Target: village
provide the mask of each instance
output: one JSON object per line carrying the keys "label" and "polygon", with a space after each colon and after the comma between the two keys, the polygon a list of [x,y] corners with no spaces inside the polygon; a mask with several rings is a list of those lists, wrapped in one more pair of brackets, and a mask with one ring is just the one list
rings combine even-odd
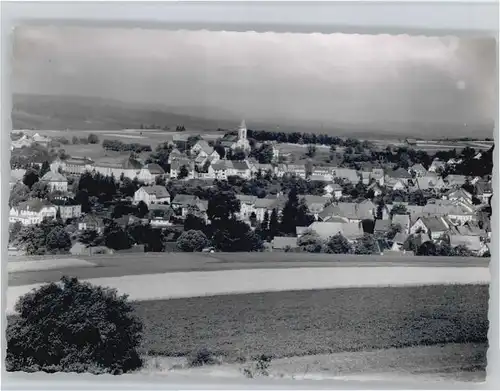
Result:
{"label": "village", "polygon": [[[330,164],[315,160],[317,147],[311,143],[303,146],[304,154],[300,160],[280,151],[280,142],[276,140],[254,141],[243,121],[236,131],[228,132],[217,140],[205,140],[202,135],[176,136],[159,146],[144,160],[134,150],[119,163],[99,163],[85,156],[52,155],[50,160],[12,161],[11,181],[9,254],[37,255],[66,252],[76,255],[138,251],[291,251],[389,255],[430,255],[489,256],[491,235],[491,169],[492,149],[480,153],[466,147],[461,153],[440,150],[434,156],[419,152],[411,154],[412,142],[397,151],[370,152],[371,145],[365,141],[342,147],[330,145]],[[12,141],[11,150],[50,149],[51,138],[37,133],[31,137],[23,135]],[[41,236],[54,239],[35,246],[32,239],[37,226]],[[115,143],[103,140],[102,147],[113,148]],[[98,136],[92,135],[91,143],[99,144]],[[144,147],[134,145],[144,156]]]}

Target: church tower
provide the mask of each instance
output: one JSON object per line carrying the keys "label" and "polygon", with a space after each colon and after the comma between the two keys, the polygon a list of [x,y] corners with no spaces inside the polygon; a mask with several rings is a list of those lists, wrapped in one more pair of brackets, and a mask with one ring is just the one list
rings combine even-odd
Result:
{"label": "church tower", "polygon": [[245,122],[243,119],[239,127],[238,132],[238,139],[241,140],[246,140],[247,138],[247,130]]}

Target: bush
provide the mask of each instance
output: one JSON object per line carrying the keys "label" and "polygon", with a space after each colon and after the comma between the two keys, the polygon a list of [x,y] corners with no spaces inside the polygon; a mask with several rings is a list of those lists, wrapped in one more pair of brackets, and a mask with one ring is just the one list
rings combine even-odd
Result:
{"label": "bush", "polygon": [[205,234],[201,231],[194,230],[190,230],[182,233],[177,240],[177,247],[181,250],[185,252],[198,252],[203,250],[207,245],[208,247],[209,242]]}
{"label": "bush", "polygon": [[142,362],[137,350],[142,336],[142,323],[132,314],[133,308],[128,302],[126,296],[118,296],[116,290],[80,282],[75,278],[63,277],[60,283],[47,284],[21,297],[14,307],[20,316],[7,326],[7,347],[6,366],[8,371],[82,372],[120,374],[141,368]]}
{"label": "bush", "polygon": [[205,365],[211,365],[216,364],[216,360],[214,356],[208,349],[204,348],[200,350],[191,355],[188,359],[188,365],[191,367],[199,367]]}

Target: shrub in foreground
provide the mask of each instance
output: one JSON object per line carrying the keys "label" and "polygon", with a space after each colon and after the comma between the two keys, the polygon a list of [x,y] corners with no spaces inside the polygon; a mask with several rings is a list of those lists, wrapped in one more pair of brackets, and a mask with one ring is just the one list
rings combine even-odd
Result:
{"label": "shrub in foreground", "polygon": [[21,297],[17,303],[15,308],[19,315],[7,328],[7,347],[6,366],[8,371],[83,372],[120,374],[140,368],[143,365],[137,350],[142,336],[142,324],[133,314],[133,308],[128,302],[126,296],[118,296],[116,290],[80,282],[75,278],[63,277],[60,283],[49,283]]}
{"label": "shrub in foreground", "polygon": [[205,365],[212,365],[216,363],[216,360],[214,356],[208,349],[204,348],[195,352],[189,357],[188,358],[188,365],[191,367],[197,367]]}

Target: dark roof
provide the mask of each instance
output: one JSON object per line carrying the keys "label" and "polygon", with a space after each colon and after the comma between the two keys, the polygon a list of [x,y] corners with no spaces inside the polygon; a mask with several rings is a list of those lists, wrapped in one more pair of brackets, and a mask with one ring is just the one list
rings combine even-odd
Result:
{"label": "dark roof", "polygon": [[169,193],[164,186],[156,185],[152,186],[144,186],[140,188],[144,190],[147,194],[154,195],[158,198],[163,198],[170,197]]}
{"label": "dark roof", "polygon": [[165,172],[163,168],[159,165],[155,163],[148,163],[145,168],[147,168],[151,173],[152,174],[164,174]]}
{"label": "dark roof", "polygon": [[172,202],[172,204],[178,204],[186,206],[193,205],[195,205],[199,200],[198,196],[183,194],[177,194],[174,198]]}
{"label": "dark roof", "polygon": [[59,173],[57,172],[49,171],[39,180],[49,182],[67,182],[67,181],[66,177]]}
{"label": "dark roof", "polygon": [[411,178],[411,176],[408,172],[408,171],[400,167],[400,168],[389,173],[388,175],[393,178],[403,179],[407,179]]}
{"label": "dark roof", "polygon": [[19,210],[28,210],[37,212],[41,211],[44,207],[51,207],[55,205],[53,205],[47,201],[36,198],[37,199],[31,199],[27,201],[19,203],[15,208]]}
{"label": "dark roof", "polygon": [[430,217],[422,217],[421,219],[422,221],[428,229],[432,231],[439,232],[448,230],[448,228],[444,222],[440,217],[432,216]]}
{"label": "dark roof", "polygon": [[234,161],[232,162],[234,169],[239,170],[245,170],[249,169],[248,163],[245,161]]}

